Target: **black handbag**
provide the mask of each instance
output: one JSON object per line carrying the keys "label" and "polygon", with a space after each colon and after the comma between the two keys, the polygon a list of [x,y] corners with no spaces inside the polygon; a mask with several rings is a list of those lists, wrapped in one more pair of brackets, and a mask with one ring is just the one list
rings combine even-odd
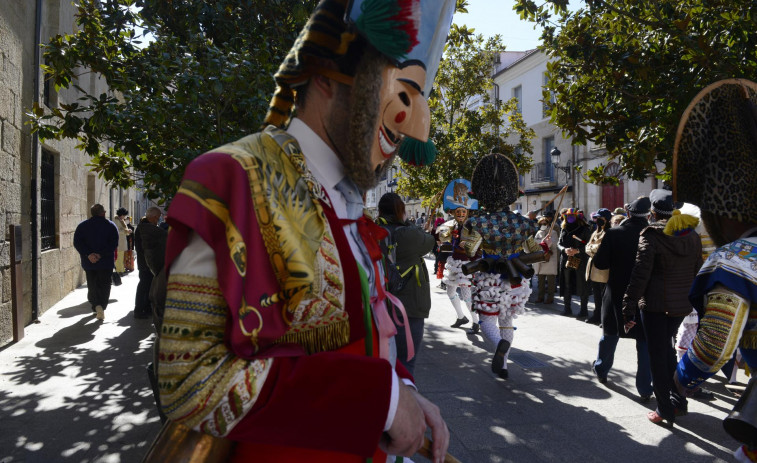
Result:
{"label": "black handbag", "polygon": [[121,277],[117,272],[113,272],[112,275],[112,284],[115,286],[120,286],[122,283]]}

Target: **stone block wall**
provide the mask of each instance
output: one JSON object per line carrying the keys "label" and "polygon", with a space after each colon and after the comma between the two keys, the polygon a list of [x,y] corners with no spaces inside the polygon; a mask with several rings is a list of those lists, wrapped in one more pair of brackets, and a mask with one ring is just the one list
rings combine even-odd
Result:
{"label": "stone block wall", "polygon": [[[25,326],[32,321],[32,295],[36,289],[37,303],[37,316],[41,316],[74,289],[86,282],[79,255],[73,247],[73,235],[77,225],[88,218],[90,206],[98,202],[104,205],[110,218],[120,204],[128,208],[142,198],[134,191],[111,190],[110,186],[90,172],[86,165],[89,159],[85,152],[75,149],[76,141],[39,141],[37,155],[44,149],[52,153],[55,161],[56,244],[52,249],[41,251],[39,238],[37,242],[37,252],[32,252],[32,235],[39,237],[40,229],[32,230],[32,197],[39,199],[39,191],[33,195],[35,184],[32,178],[40,176],[38,164],[35,171],[32,152],[33,139],[24,115],[31,110],[36,92],[42,101],[42,84],[34,89],[34,55],[37,45],[34,35],[36,11],[36,1],[7,2],[0,11],[0,278],[0,346],[8,343],[12,336],[10,260],[10,246],[7,234],[9,224],[21,224],[23,236],[23,305]],[[55,0],[44,0],[42,16],[42,41],[58,33],[69,33],[74,30],[75,8],[74,3]],[[107,87],[103,79],[87,73],[78,84],[92,92],[106,92]],[[63,90],[56,96],[58,103],[73,102],[79,96],[75,90]],[[32,259],[36,254],[37,282],[32,281]]]}

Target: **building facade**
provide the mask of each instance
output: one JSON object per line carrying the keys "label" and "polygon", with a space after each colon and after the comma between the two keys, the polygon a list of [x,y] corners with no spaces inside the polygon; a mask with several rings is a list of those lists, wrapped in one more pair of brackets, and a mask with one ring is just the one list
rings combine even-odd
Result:
{"label": "building facade", "polygon": [[[657,185],[653,176],[643,182],[621,179],[621,184],[600,186],[585,182],[574,168],[579,165],[586,171],[604,163],[608,172],[617,172],[619,165],[615,162],[608,162],[605,149],[590,143],[586,145],[574,145],[571,140],[563,137],[560,129],[550,123],[542,91],[547,79],[547,54],[535,49],[524,52],[503,52],[495,63],[493,96],[505,102],[515,96],[519,101],[519,109],[527,126],[534,130],[536,136],[533,140],[533,170],[521,176],[521,189],[526,193],[511,207],[524,213],[532,210],[557,209],[557,203],[549,204],[564,186],[569,186],[561,207],[575,207],[583,210],[588,214],[602,207],[610,209],[621,207],[639,196],[648,194]],[[551,154],[555,147],[560,153],[559,164],[553,164]]]}
{"label": "building facade", "polygon": [[[25,327],[86,280],[78,254],[73,247],[73,235],[77,225],[89,217],[90,206],[95,203],[103,204],[110,219],[119,207],[125,207],[135,219],[144,213],[145,202],[135,191],[112,188],[87,167],[89,156],[75,147],[76,141],[41,141],[29,129],[26,115],[36,103],[47,111],[63,103],[74,102],[80,96],[77,91],[64,89],[59,92],[45,82],[39,65],[44,64],[39,45],[55,35],[74,32],[76,8],[73,3],[56,0],[26,0],[5,2],[0,12],[0,231],[0,274],[2,278],[0,293],[0,346],[12,340],[12,312],[9,225],[20,225],[22,230],[21,251],[23,293],[22,298],[22,322]],[[108,92],[105,81],[97,75],[82,69],[75,83],[92,94]]]}

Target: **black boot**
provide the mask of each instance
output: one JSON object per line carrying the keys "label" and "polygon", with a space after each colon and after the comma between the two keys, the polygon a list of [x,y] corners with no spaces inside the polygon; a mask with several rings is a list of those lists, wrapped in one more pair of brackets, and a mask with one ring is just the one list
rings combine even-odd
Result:
{"label": "black boot", "polygon": [[464,317],[462,318],[458,318],[455,323],[450,326],[453,328],[457,328],[468,323],[469,321],[470,320],[466,318],[468,317]]}
{"label": "black boot", "polygon": [[510,347],[510,342],[504,339],[501,339],[498,344],[497,348],[494,355],[492,359],[492,372],[498,375],[503,368],[505,363],[505,355]]}
{"label": "black boot", "polygon": [[601,323],[600,315],[596,310],[592,315],[592,316],[587,319],[586,322],[591,324],[598,325]]}
{"label": "black boot", "polygon": [[586,310],[581,310],[577,316],[576,318],[579,320],[587,319],[588,317],[588,311]]}
{"label": "black boot", "polygon": [[475,334],[479,333],[480,329],[480,327],[479,323],[473,323],[471,329],[468,330],[468,334]]}

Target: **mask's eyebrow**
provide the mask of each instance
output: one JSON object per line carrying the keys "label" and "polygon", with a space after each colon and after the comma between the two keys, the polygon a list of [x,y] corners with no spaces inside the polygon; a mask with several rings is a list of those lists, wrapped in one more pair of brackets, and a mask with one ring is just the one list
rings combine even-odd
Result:
{"label": "mask's eyebrow", "polygon": [[421,95],[425,96],[423,91],[420,87],[418,83],[410,79],[404,78],[398,78],[397,80],[411,86],[412,87],[418,91]]}

